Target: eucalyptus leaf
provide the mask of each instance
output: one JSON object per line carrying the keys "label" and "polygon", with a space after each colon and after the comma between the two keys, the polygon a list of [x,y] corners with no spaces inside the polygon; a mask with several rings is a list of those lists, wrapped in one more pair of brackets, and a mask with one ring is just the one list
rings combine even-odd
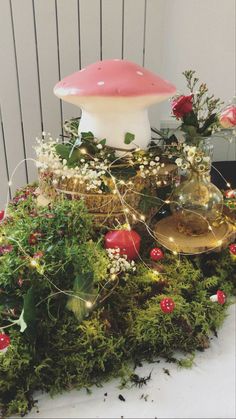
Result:
{"label": "eucalyptus leaf", "polygon": [[135,136],[135,135],[129,132],[128,131],[125,135],[124,143],[127,144],[129,144],[134,140]]}

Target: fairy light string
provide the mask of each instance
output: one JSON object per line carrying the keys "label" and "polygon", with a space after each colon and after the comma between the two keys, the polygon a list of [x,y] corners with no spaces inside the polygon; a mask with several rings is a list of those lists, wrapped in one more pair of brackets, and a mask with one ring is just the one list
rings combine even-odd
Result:
{"label": "fairy light string", "polygon": [[[129,191],[140,196],[149,197],[162,203],[156,214],[158,214],[165,204],[170,204],[177,203],[182,208],[181,203],[171,200],[171,194],[168,199],[164,200],[157,196],[148,195],[131,188],[132,182],[125,183],[124,181],[116,178],[111,172],[113,166],[126,156],[129,156],[141,149],[136,148],[132,151],[130,150],[126,153],[118,157],[112,162],[108,166],[106,170],[107,175],[111,178],[114,185],[113,194],[117,195],[120,201],[125,219],[127,229],[131,230],[130,222],[128,215],[131,215],[134,221],[138,221],[144,225],[149,235],[157,242],[157,238],[154,232],[146,222],[145,214],[141,214],[126,201],[126,196]],[[37,305],[38,305],[56,295],[61,294],[83,301],[88,309],[95,305],[98,302],[102,292],[108,288],[105,288],[117,279],[109,294],[104,296],[100,301],[101,302],[111,294],[119,281],[119,272],[115,274],[111,274],[109,279],[101,287],[93,301],[89,301],[79,296],[79,294],[69,290],[62,290],[45,274],[44,269],[40,264],[25,251],[20,242],[12,237],[8,237],[4,236],[7,240],[12,241],[18,246],[20,250],[25,256],[31,267],[36,269],[39,274],[53,287],[58,291],[48,295],[45,299],[41,300]],[[165,247],[172,252],[175,256],[178,256],[177,261],[178,265],[180,263],[181,255],[190,255],[190,253],[181,252],[174,240],[173,237],[161,234],[165,239],[175,244],[176,250],[169,249],[165,242]],[[31,158],[27,158],[20,161],[16,166],[12,173],[7,186],[12,186],[14,177],[19,167],[26,162],[33,162],[37,165],[37,160]],[[157,277],[163,274],[151,268],[145,261],[140,254],[131,235],[132,241],[140,262],[148,269],[157,274]],[[79,192],[61,190],[60,188],[55,188],[58,192],[77,196],[75,195],[83,196],[83,194]],[[10,201],[10,195],[8,189],[4,215],[1,223],[7,215],[8,208]],[[216,238],[215,234],[209,222],[204,216],[200,215],[204,221],[207,221],[209,232]],[[217,171],[224,181],[227,187],[231,188],[231,186],[217,168],[212,165],[213,169]],[[80,149],[81,154],[88,155],[90,159],[94,160],[94,156],[90,155],[86,149]],[[215,244],[217,245],[207,250],[207,252],[212,251],[218,248],[222,243],[222,239]],[[122,194],[119,189],[119,185],[126,186],[126,191]],[[11,323],[0,328],[0,330],[13,326],[16,322],[11,322]],[[206,251],[192,253],[191,255],[198,255],[206,253]],[[197,212],[185,208],[186,211],[199,215]],[[62,264],[54,274],[58,273],[63,268]],[[99,209],[108,204],[108,201],[106,203],[97,208]],[[24,262],[18,269],[26,264],[28,262]],[[112,211],[107,217],[108,218],[112,215]]]}

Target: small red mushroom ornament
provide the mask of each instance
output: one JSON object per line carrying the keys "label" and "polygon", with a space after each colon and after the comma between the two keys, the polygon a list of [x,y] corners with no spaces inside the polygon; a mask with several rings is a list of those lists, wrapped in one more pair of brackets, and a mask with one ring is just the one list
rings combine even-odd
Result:
{"label": "small red mushroom ornament", "polygon": [[162,250],[159,248],[153,248],[150,252],[150,258],[154,261],[158,261],[164,258],[164,254]]}
{"label": "small red mushroom ornament", "polygon": [[161,300],[160,304],[161,310],[165,313],[169,313],[173,312],[174,308],[175,308],[175,304],[172,298],[165,298]]}
{"label": "small red mushroom ornament", "polygon": [[10,338],[7,334],[3,333],[0,333],[0,352],[1,352],[5,353],[7,350],[10,344]]}
{"label": "small red mushroom ornament", "polygon": [[224,292],[220,290],[218,290],[216,294],[211,296],[210,299],[213,302],[217,302],[222,305],[224,304],[226,300],[226,296]]}
{"label": "small red mushroom ornament", "polygon": [[234,256],[236,256],[236,243],[233,243],[229,245],[229,249],[231,254]]}
{"label": "small red mushroom ornament", "polygon": [[137,259],[139,254],[141,239],[140,235],[136,231],[132,230],[113,230],[108,232],[105,236],[105,249],[119,249],[120,255],[126,255],[128,260],[132,260]]}

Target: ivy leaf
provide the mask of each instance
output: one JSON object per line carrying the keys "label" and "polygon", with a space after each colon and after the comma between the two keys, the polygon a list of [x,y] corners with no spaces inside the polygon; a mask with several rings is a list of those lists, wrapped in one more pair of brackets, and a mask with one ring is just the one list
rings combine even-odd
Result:
{"label": "ivy leaf", "polygon": [[63,159],[69,160],[67,159],[69,159],[70,151],[70,150],[67,145],[63,144],[57,144],[55,147],[56,153]]}
{"label": "ivy leaf", "polygon": [[82,321],[83,319],[89,311],[89,307],[86,306],[86,301],[90,302],[94,298],[93,285],[93,272],[88,272],[84,273],[78,273],[76,277],[74,282],[73,293],[76,296],[69,297],[67,304],[67,309],[73,312],[76,317],[78,321]]}
{"label": "ivy leaf", "polygon": [[135,136],[135,135],[129,132],[128,131],[125,135],[124,143],[127,144],[129,144],[134,140]]}
{"label": "ivy leaf", "polygon": [[106,142],[106,139],[102,139],[99,143],[100,144],[103,146],[105,146]]}
{"label": "ivy leaf", "polygon": [[80,149],[76,149],[76,147],[71,154],[68,160],[68,166],[70,166],[74,164],[74,163],[78,161],[81,156],[81,152]]}
{"label": "ivy leaf", "polygon": [[89,131],[90,132],[82,132],[81,134],[82,140],[94,139],[94,137],[93,133]]}

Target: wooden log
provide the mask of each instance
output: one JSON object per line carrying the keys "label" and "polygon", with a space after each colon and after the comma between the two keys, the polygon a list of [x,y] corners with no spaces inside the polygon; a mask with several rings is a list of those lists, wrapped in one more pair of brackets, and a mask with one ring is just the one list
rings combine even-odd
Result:
{"label": "wooden log", "polygon": [[224,248],[236,238],[236,226],[229,222],[225,222],[218,227],[212,227],[212,230],[198,236],[191,236],[180,233],[177,226],[176,219],[173,215],[171,215],[157,222],[154,228],[155,237],[159,243],[171,251],[186,254],[199,254],[212,251],[217,252]]}

